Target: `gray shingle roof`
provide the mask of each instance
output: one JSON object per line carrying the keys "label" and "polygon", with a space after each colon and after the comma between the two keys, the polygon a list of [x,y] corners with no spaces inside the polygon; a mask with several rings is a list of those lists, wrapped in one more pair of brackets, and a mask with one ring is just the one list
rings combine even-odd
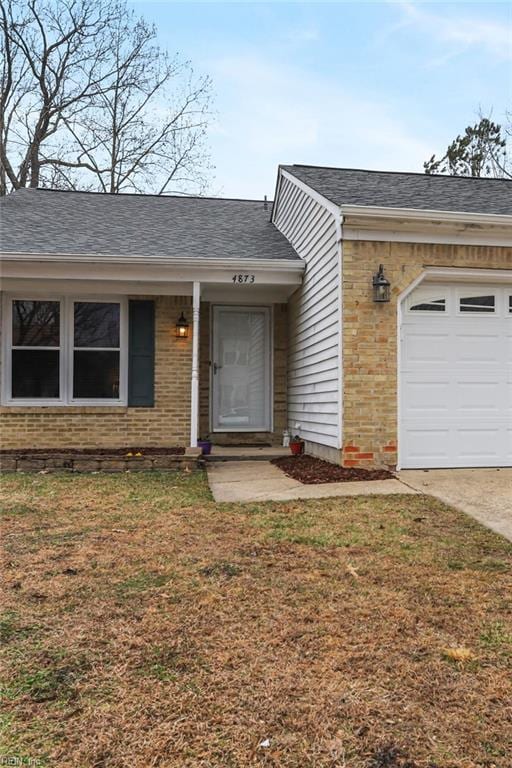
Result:
{"label": "gray shingle roof", "polygon": [[284,165],[283,169],[305,183],[337,205],[379,206],[414,209],[512,215],[512,180],[478,178],[360,170],[299,165]]}
{"label": "gray shingle roof", "polygon": [[250,259],[299,259],[292,247],[270,221],[270,204],[266,211],[262,201],[135,195],[127,194],[115,195],[35,189],[21,189],[0,200],[0,252],[159,257]]}

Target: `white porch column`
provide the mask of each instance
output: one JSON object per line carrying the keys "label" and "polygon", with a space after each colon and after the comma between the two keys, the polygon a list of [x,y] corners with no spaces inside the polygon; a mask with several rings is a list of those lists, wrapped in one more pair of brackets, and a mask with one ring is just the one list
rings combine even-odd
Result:
{"label": "white porch column", "polygon": [[200,282],[193,281],[193,309],[192,338],[192,362],[191,385],[191,419],[190,446],[196,448],[198,441],[199,417],[199,341],[200,319]]}

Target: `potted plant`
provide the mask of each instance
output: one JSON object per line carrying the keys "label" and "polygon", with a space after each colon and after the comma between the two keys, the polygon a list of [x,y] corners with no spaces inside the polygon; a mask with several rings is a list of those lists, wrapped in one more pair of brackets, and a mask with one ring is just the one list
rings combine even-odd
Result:
{"label": "potted plant", "polygon": [[291,438],[289,445],[292,455],[301,455],[304,451],[304,442],[299,435],[295,435],[295,436]]}
{"label": "potted plant", "polygon": [[210,455],[212,447],[212,442],[208,439],[199,439],[197,444],[200,449],[201,447],[202,455]]}

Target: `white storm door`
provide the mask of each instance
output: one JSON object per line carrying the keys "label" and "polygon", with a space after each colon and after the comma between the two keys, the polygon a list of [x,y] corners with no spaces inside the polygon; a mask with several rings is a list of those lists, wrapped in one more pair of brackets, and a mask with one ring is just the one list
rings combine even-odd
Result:
{"label": "white storm door", "polygon": [[266,308],[227,307],[217,306],[213,308],[213,335],[211,372],[212,388],[212,431],[242,432],[271,431],[271,371],[270,310]]}

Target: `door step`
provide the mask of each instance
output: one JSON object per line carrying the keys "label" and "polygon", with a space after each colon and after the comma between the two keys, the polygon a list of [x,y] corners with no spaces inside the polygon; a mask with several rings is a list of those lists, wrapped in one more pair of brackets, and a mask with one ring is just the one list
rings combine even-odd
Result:
{"label": "door step", "polygon": [[268,461],[274,458],[290,455],[289,449],[278,446],[273,447],[269,446],[223,446],[213,445],[211,454],[204,457],[206,461],[211,462],[236,461]]}

